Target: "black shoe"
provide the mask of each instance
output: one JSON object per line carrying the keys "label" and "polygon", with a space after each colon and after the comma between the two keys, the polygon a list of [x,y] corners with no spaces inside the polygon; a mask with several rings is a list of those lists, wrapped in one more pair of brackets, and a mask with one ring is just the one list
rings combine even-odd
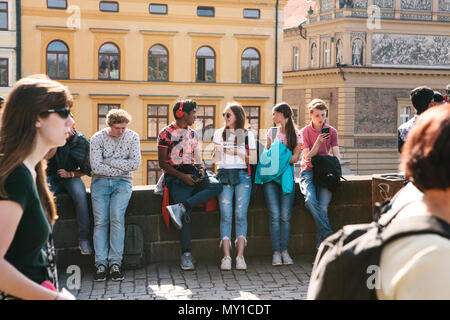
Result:
{"label": "black shoe", "polygon": [[122,274],[120,265],[116,264],[113,264],[110,268],[110,272],[109,272],[111,280],[114,281],[122,281],[124,278],[123,274]]}
{"label": "black shoe", "polygon": [[102,281],[106,281],[107,271],[106,266],[105,266],[102,264],[101,264],[96,268],[96,272],[94,274],[94,281],[98,282]]}

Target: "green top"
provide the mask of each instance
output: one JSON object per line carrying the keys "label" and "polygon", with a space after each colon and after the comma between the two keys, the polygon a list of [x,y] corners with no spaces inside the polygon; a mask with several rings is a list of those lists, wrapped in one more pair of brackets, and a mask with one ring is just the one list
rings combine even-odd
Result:
{"label": "green top", "polygon": [[32,280],[40,284],[47,279],[47,268],[48,262],[45,254],[43,248],[49,237],[51,229],[40,201],[36,186],[31,173],[25,165],[21,163],[8,177],[5,184],[5,188],[8,195],[8,199],[0,199],[13,201],[18,203],[23,208],[23,213],[12,242],[6,254],[5,259],[26,276]]}

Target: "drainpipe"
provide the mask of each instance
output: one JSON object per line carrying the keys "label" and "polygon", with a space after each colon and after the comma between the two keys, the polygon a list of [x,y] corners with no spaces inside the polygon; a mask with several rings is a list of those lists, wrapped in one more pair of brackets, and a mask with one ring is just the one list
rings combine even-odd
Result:
{"label": "drainpipe", "polygon": [[276,0],[276,8],[275,31],[275,78],[275,82],[274,91],[275,89],[274,96],[274,104],[277,104],[277,98],[278,78],[278,24],[279,16],[278,18],[279,12],[279,0]]}
{"label": "drainpipe", "polygon": [[21,79],[22,75],[21,68],[22,68],[21,59],[22,52],[21,47],[21,2],[20,0],[16,0],[16,80],[17,80]]}

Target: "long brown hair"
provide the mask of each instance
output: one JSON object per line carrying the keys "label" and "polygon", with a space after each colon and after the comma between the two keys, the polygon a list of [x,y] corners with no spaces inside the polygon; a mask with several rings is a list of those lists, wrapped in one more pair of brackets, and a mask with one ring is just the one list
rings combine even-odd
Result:
{"label": "long brown hair", "polygon": [[[45,118],[50,114],[45,113],[48,109],[57,108],[71,107],[73,103],[72,97],[69,91],[66,87],[55,81],[50,80],[46,75],[35,75],[22,79],[17,82],[9,94],[3,111],[0,128],[0,197],[5,198],[9,198],[5,188],[5,182],[9,175],[32,153],[36,143],[36,135],[37,133],[36,124],[38,117]],[[53,196],[49,190],[46,181],[46,160],[42,159],[35,167],[37,176],[36,179],[37,190],[44,210],[47,216],[49,223],[53,224],[57,218],[56,208],[54,202]]]}
{"label": "long brown hair", "polygon": [[297,145],[297,136],[296,127],[294,123],[292,118],[293,114],[293,112],[290,106],[286,103],[283,102],[278,104],[273,108],[273,111],[279,112],[283,114],[284,118],[288,119],[286,124],[285,126],[285,130],[287,141],[287,147],[293,152]]}
{"label": "long brown hair", "polygon": [[[245,132],[245,128],[246,114],[244,108],[239,103],[235,102],[231,102],[226,105],[225,110],[229,109],[232,111],[236,118],[234,130],[240,130],[236,132]],[[224,126],[222,135],[223,141],[227,140],[226,134],[229,128],[226,126]],[[237,145],[237,135],[236,135],[234,144]],[[245,140],[243,139],[239,139],[239,140],[243,142]]]}

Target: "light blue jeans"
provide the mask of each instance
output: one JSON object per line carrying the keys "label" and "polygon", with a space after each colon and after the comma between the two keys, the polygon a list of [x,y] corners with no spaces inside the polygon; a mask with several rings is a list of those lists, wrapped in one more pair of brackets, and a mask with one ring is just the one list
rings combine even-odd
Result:
{"label": "light blue jeans", "polygon": [[332,193],[328,189],[320,187],[316,187],[313,182],[313,170],[303,170],[301,174],[300,183],[300,189],[305,199],[305,204],[312,215],[315,221],[318,231],[316,248],[318,248],[324,239],[333,233],[328,218],[328,206],[332,198]]}
{"label": "light blue jeans", "polygon": [[246,238],[247,236],[247,211],[250,201],[252,185],[251,179],[247,172],[239,171],[239,185],[223,185],[222,191],[218,196],[221,215],[220,227],[221,239],[220,246],[222,245],[222,241],[226,240],[231,241],[231,235],[233,215],[233,196],[235,199],[235,228],[236,244],[237,246],[237,241],[240,237],[244,238],[246,244],[247,242]]}
{"label": "light blue jeans", "polygon": [[94,238],[95,260],[95,266],[97,267],[101,264],[106,266],[114,264],[121,265],[123,256],[125,229],[125,214],[132,192],[132,184],[129,180],[118,178],[93,178],[91,186],[91,194],[94,219]]}
{"label": "light blue jeans", "polygon": [[283,194],[281,185],[272,181],[264,184],[264,193],[270,216],[270,228],[269,226],[272,244],[272,252],[281,252],[288,249],[290,230],[290,224],[291,212],[294,202],[295,192],[285,195]]}

